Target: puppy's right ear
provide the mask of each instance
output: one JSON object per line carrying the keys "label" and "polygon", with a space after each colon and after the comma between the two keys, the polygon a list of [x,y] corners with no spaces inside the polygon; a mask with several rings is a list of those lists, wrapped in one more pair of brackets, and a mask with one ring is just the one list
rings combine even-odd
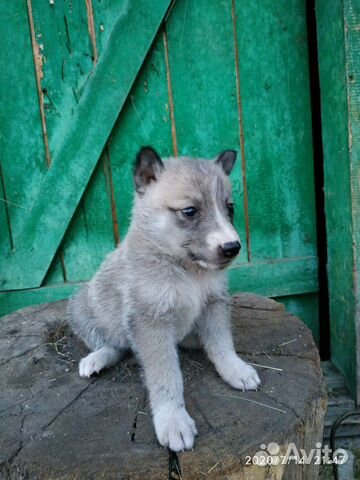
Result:
{"label": "puppy's right ear", "polygon": [[148,185],[152,182],[157,181],[161,173],[165,167],[160,157],[152,147],[142,147],[138,153],[136,157],[136,161],[135,165],[134,174],[135,185],[137,193],[142,194],[144,193]]}

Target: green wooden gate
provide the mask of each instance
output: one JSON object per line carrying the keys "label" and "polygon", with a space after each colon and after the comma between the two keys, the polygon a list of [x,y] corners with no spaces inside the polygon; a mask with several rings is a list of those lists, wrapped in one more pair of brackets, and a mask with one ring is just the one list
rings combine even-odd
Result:
{"label": "green wooden gate", "polygon": [[239,150],[239,160],[232,176],[236,206],[236,224],[245,245],[241,257],[229,272],[232,290],[252,291],[280,299],[308,322],[318,340],[316,228],[305,0],[225,0],[210,2],[206,0],[178,0],[173,4],[168,0],[29,0],[20,2],[2,2],[0,7],[4,28],[0,89],[3,99],[1,107],[0,258],[1,314],[23,306],[68,297],[80,283],[89,279],[105,256],[126,235],[133,195],[132,162],[140,145],[151,144],[164,156],[189,155],[211,158],[225,148]]}

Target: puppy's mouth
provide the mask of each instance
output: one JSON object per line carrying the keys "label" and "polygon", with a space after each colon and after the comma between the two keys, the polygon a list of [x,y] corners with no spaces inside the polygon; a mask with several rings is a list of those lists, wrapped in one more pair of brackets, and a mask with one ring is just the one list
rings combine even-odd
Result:
{"label": "puppy's mouth", "polygon": [[231,263],[232,259],[230,259],[220,260],[215,263],[210,262],[203,257],[200,256],[195,254],[190,250],[188,250],[188,256],[191,261],[199,266],[204,269],[209,270],[222,270],[224,269]]}

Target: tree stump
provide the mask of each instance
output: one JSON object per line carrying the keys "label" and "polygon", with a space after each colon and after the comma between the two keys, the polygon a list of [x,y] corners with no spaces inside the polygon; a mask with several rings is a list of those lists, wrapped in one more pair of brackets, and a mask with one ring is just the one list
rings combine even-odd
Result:
{"label": "tree stump", "polygon": [[79,378],[77,361],[88,352],[66,325],[66,301],[26,308],[3,318],[0,323],[0,479],[97,479],[139,479],[143,480],[180,479],[255,479],[312,479],[317,477],[317,465],[298,465],[294,463],[273,465],[258,466],[253,463],[253,456],[260,451],[260,462],[270,463],[264,453],[282,456],[291,442],[308,452],[321,442],[326,402],[326,397],[318,353],[309,329],[296,317],[284,311],[283,306],[269,299],[249,294],[233,296],[232,317],[235,342],[238,353],[249,362],[257,365],[262,384],[258,392],[243,392],[232,389],[221,380],[202,351],[180,350],[187,409],[196,422],[199,434],[193,451],[175,454],[159,446],[155,436],[141,372],[133,357],[128,357],[117,366],[90,379]]}

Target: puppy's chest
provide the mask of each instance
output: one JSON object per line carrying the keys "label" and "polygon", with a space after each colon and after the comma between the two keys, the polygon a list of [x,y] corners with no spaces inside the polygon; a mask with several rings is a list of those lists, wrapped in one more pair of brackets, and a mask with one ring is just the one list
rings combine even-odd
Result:
{"label": "puppy's chest", "polygon": [[219,287],[218,282],[200,280],[196,279],[187,279],[187,281],[181,284],[176,285],[176,291],[175,295],[177,296],[176,308],[174,310],[174,317],[178,339],[181,340],[192,328],[195,321],[201,314],[209,300],[219,294]]}

